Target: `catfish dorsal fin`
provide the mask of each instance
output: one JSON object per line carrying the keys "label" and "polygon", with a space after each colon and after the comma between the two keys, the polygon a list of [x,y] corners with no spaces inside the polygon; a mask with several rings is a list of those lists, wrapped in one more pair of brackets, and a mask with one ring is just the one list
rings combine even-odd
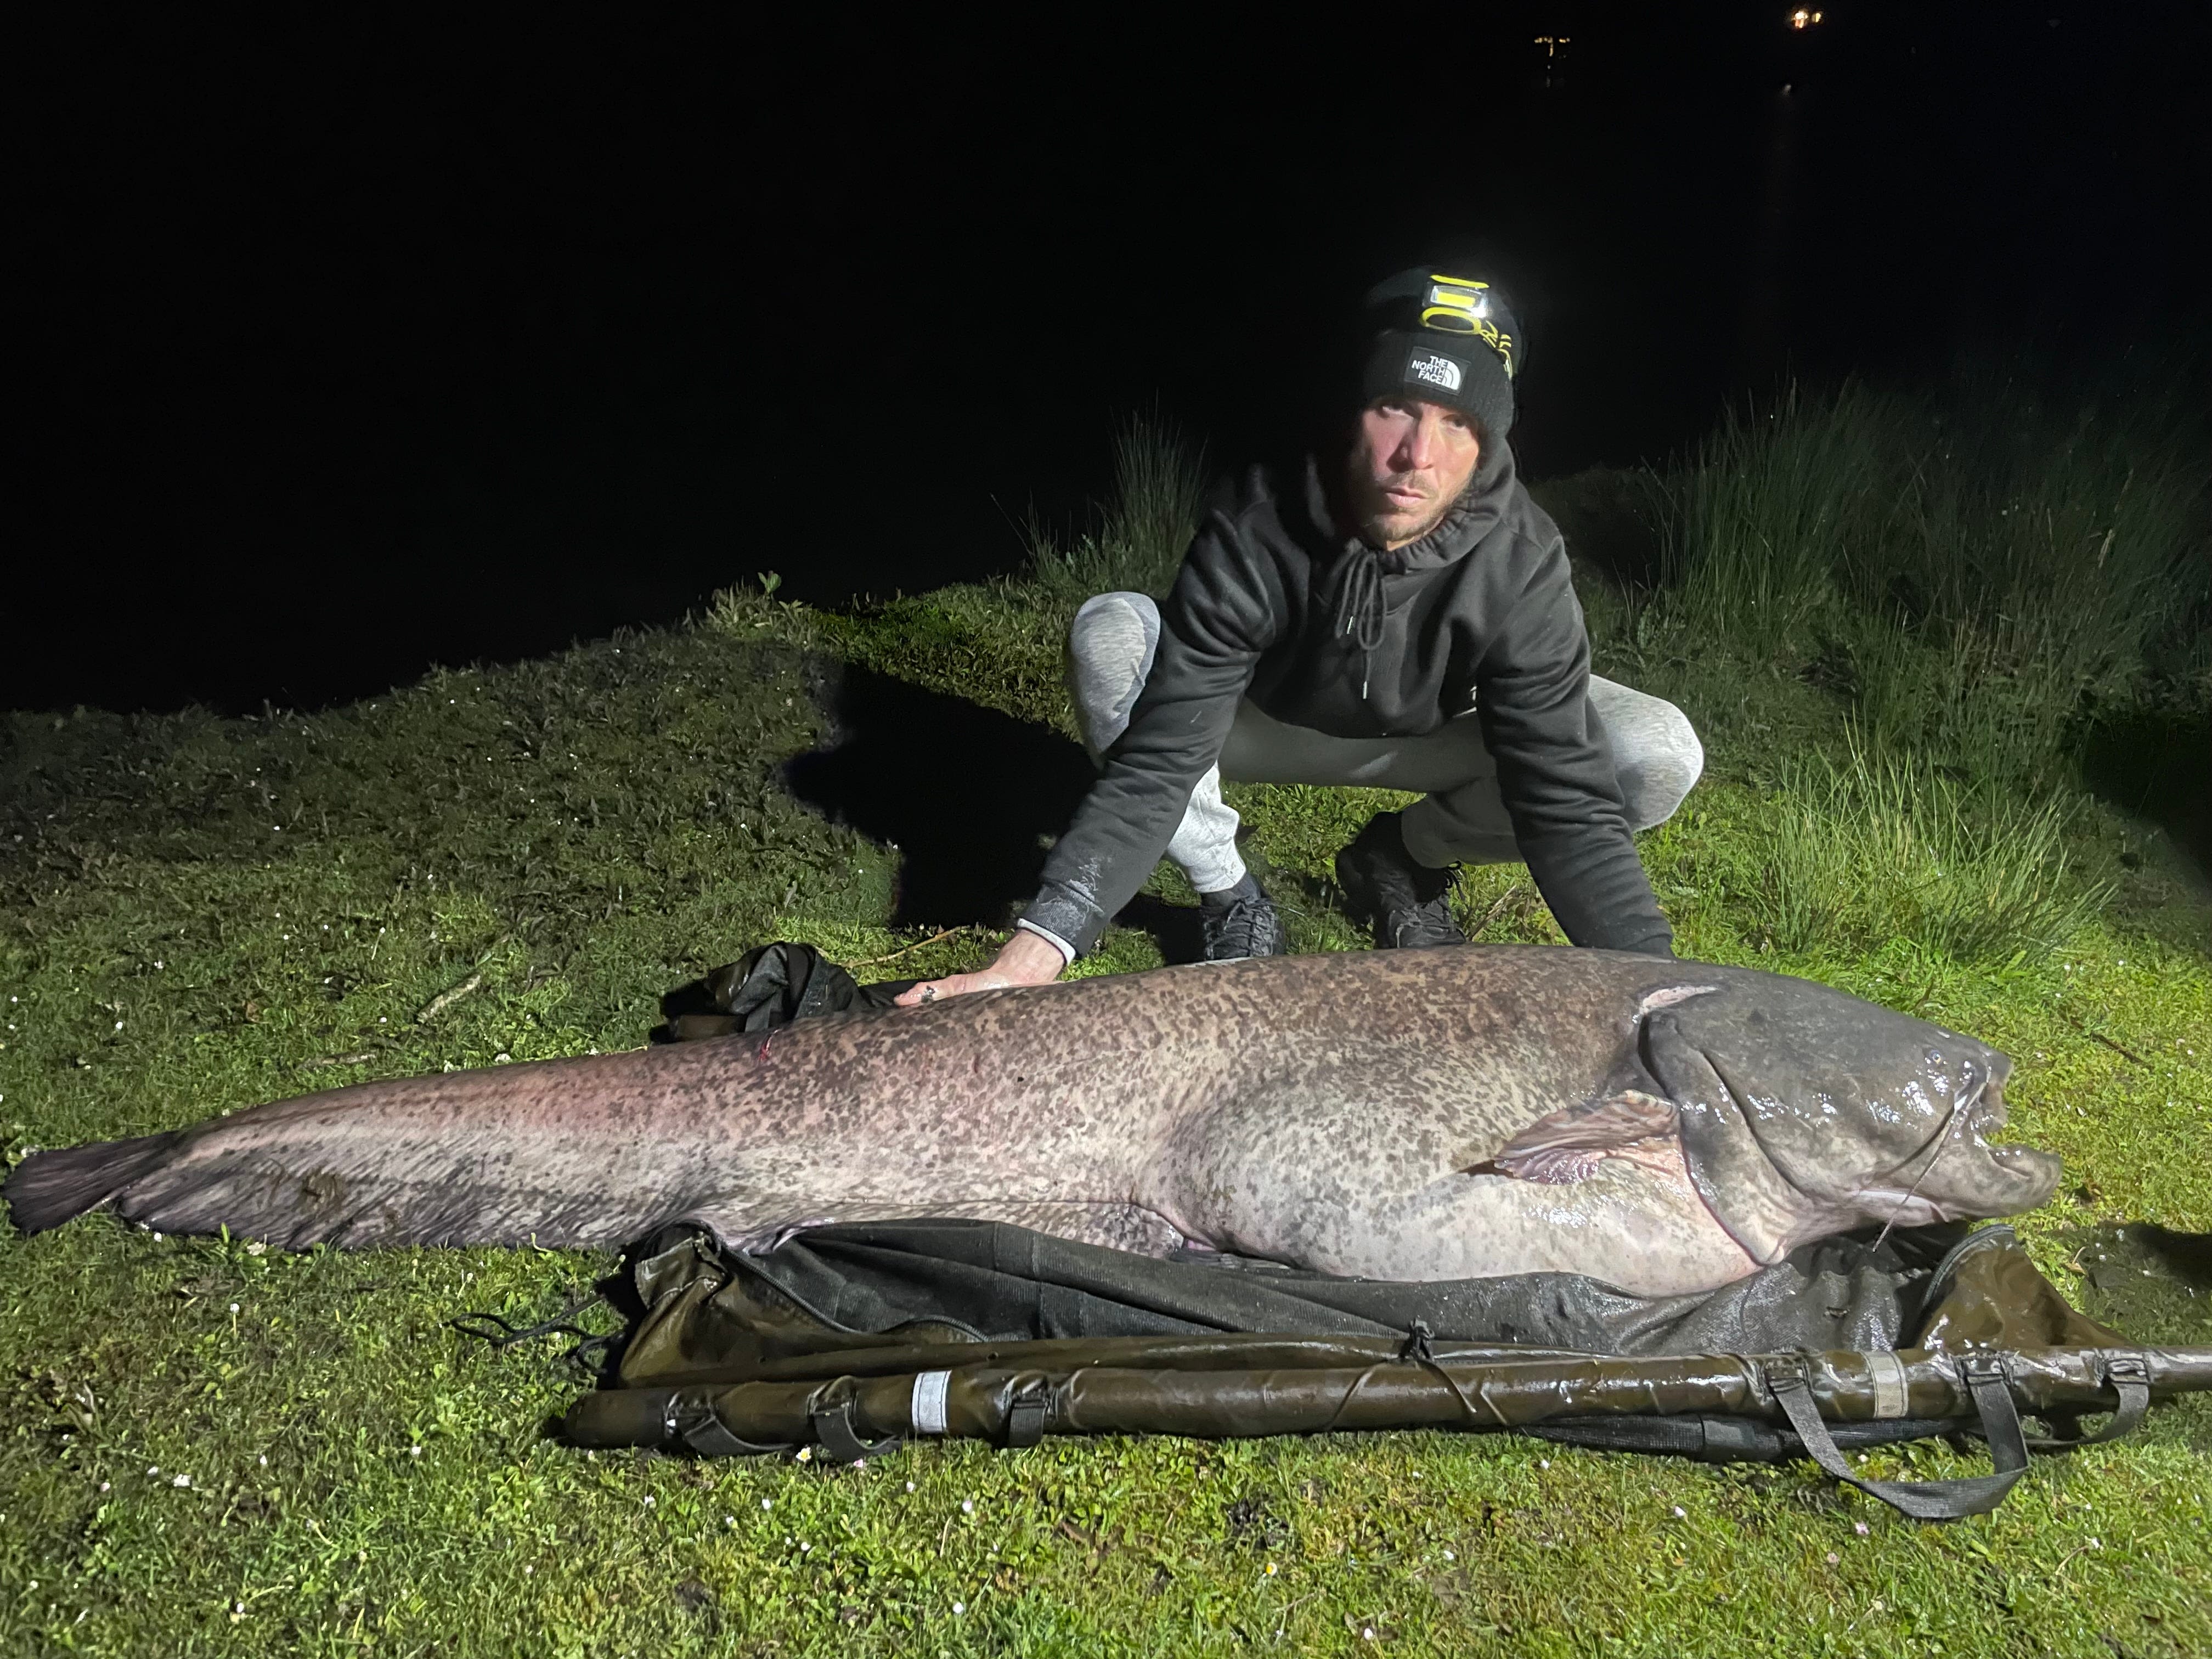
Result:
{"label": "catfish dorsal fin", "polygon": [[1662,1009],[1673,1006],[1693,998],[1717,992],[1721,988],[1711,985],[1692,985],[1686,984],[1663,988],[1649,993],[1641,999],[1637,1012],[1639,1018]]}
{"label": "catfish dorsal fin", "polygon": [[1565,1184],[1586,1178],[1608,1153],[1632,1143],[1674,1132],[1677,1110],[1673,1102],[1631,1088],[1545,1115],[1517,1133],[1490,1162],[1500,1173],[1546,1184]]}

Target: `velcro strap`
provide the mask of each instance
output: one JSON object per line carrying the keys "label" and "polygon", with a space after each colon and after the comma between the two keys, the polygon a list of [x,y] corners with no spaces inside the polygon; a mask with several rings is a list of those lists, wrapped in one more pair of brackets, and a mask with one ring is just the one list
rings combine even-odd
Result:
{"label": "velcro strap", "polygon": [[787,1445],[754,1443],[733,1434],[711,1407],[711,1391],[702,1389],[671,1390],[663,1407],[664,1444],[681,1443],[702,1456],[758,1455],[791,1449]]}
{"label": "velcro strap", "polygon": [[1047,1391],[1041,1379],[1023,1382],[1006,1411],[1005,1446],[1009,1449],[1024,1449],[1036,1446],[1043,1437],[1047,1412]]}
{"label": "velcro strap", "polygon": [[810,1415],[811,1426],[822,1452],[833,1462],[853,1462],[868,1457],[884,1455],[896,1449],[900,1441],[896,1434],[871,1443],[860,1438],[852,1424],[852,1401],[848,1397],[814,1410]]}

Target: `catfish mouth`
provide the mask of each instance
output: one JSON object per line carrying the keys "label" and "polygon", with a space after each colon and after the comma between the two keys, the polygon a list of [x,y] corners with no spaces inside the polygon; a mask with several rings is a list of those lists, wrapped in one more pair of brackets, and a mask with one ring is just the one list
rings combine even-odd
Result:
{"label": "catfish mouth", "polygon": [[1883,1182],[1868,1187],[1863,1199],[1875,1204],[1895,1204],[1887,1221],[1906,1225],[1980,1216],[2018,1213],[2043,1203],[2057,1184],[2062,1167],[2054,1156],[2031,1146],[2016,1144],[1991,1145],[1987,1136],[2005,1126],[2008,1115],[2002,1085],[2011,1068],[2006,1056],[1992,1053],[1990,1062],[1960,1094],[1938,1128]]}
{"label": "catfish mouth", "polygon": [[2008,1119],[2008,1105],[2004,1094],[2004,1085],[2011,1068],[2008,1058],[2000,1054],[1994,1054],[1996,1061],[1978,1085],[1978,1097],[1968,1111],[1968,1122],[1971,1132],[1978,1137],[2004,1127]]}

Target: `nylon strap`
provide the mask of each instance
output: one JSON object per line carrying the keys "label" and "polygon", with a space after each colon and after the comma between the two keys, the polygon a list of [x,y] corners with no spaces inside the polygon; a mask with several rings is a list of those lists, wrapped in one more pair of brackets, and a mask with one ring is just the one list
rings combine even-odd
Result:
{"label": "nylon strap", "polygon": [[884,1455],[898,1448],[900,1437],[894,1434],[872,1443],[861,1440],[852,1425],[852,1401],[845,1398],[825,1408],[817,1408],[811,1413],[810,1421],[816,1440],[825,1455],[839,1462],[854,1462],[865,1458]]}
{"label": "nylon strap", "polygon": [[788,1446],[751,1443],[732,1433],[711,1408],[711,1390],[671,1389],[663,1405],[663,1437],[665,1445],[680,1443],[702,1456],[757,1455],[791,1449]]}
{"label": "nylon strap", "polygon": [[1040,1378],[1022,1383],[1010,1404],[1006,1414],[1005,1446],[1009,1449],[1023,1449],[1038,1445],[1043,1437],[1048,1407],[1048,1387]]}
{"label": "nylon strap", "polygon": [[1994,1472],[1990,1475],[1923,1482],[1877,1481],[1855,1476],[1820,1414],[1812,1393],[1807,1361],[1797,1356],[1782,1356],[1765,1364],[1766,1385],[1811,1457],[1828,1474],[1882,1501],[1912,1519],[1951,1520],[1994,1510],[2028,1468],[2027,1448],[2001,1362],[1996,1356],[1977,1353],[1961,1357],[1958,1369],[1976,1406],[1984,1435],[1990,1446]]}
{"label": "nylon strap", "polygon": [[2118,1406],[2104,1428],[2093,1435],[2066,1437],[2030,1437],[2026,1443],[2034,1450],[2054,1453],[2069,1451],[2121,1439],[2140,1425],[2150,1404],[2149,1371],[2147,1364],[2140,1354],[2115,1354],[2104,1357],[2103,1368],[2105,1382],[2116,1391]]}

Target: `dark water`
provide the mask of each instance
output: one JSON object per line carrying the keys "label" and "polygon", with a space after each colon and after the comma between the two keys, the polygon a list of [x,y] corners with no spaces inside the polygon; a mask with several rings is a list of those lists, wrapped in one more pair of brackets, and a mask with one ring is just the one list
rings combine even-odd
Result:
{"label": "dark water", "polygon": [[1779,5],[1489,8],[1447,45],[1244,33],[1091,39],[769,37],[757,27],[567,16],[515,26],[69,22],[17,53],[18,230],[7,271],[17,347],[0,708],[316,705],[371,693],[434,663],[512,658],[684,611],[717,586],[768,568],[805,599],[925,587],[1010,567],[1026,511],[1067,523],[1104,483],[1109,435],[1124,410],[1157,406],[1233,458],[1268,444],[1296,392],[1316,320],[1358,283],[1443,243],[1493,268],[1518,294],[1530,337],[1517,447],[1533,475],[1658,455],[1702,431],[1724,398],[1794,368],[1929,375],[1975,340],[2110,341],[2199,302],[2186,240],[2207,143],[2192,112],[2203,30],[2179,6],[1933,9],[1843,3],[1820,30],[1792,33]]}

